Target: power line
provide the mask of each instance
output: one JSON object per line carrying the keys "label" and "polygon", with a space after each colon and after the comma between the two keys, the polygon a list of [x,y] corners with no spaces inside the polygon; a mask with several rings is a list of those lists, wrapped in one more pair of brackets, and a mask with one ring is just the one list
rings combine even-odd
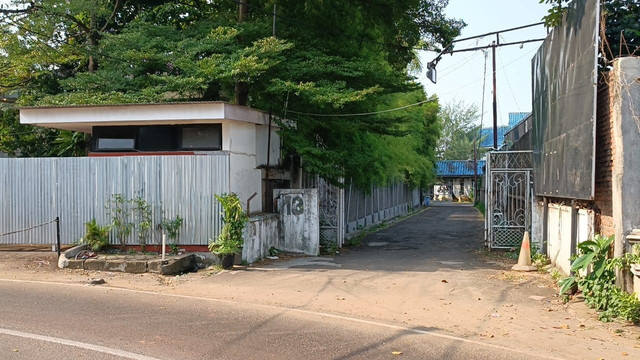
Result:
{"label": "power line", "polygon": [[[290,110],[285,110],[288,112],[297,114],[302,115],[322,117],[338,117],[361,116],[367,116],[374,115],[396,111],[402,110],[408,108],[421,105],[428,102],[433,101],[430,99],[426,100],[403,106],[395,108],[378,111],[367,112],[357,113],[335,114],[310,113],[306,112],[302,112]],[[476,83],[485,77],[480,77],[460,87],[456,88],[444,93],[439,94],[439,96],[446,95],[457,91],[467,87]],[[497,70],[501,70],[511,65],[519,60],[524,57],[528,55],[538,49],[534,49],[527,52],[516,58]]]}
{"label": "power line", "polygon": [[[504,76],[511,94],[518,109],[520,109],[520,107],[514,92],[511,85],[508,77],[507,72],[504,72]],[[496,51],[497,57],[501,65],[503,64],[502,59],[498,54]]]}
{"label": "power line", "polygon": [[336,117],[359,116],[367,116],[374,115],[396,111],[401,110],[412,107],[421,105],[425,103],[432,102],[434,99],[428,99],[419,102],[395,108],[385,110],[369,112],[358,113],[336,114],[329,114],[313,113],[299,112],[291,110],[287,110],[287,112],[303,115],[323,117]]}
{"label": "power line", "polygon": [[[476,83],[483,79],[483,77],[479,77],[474,80],[464,85],[451,90],[444,93],[439,94],[440,96],[449,94],[457,91],[467,87]],[[497,70],[502,70],[516,62],[522,58],[528,55],[537,50],[538,49],[533,49],[523,54],[500,68]]]}

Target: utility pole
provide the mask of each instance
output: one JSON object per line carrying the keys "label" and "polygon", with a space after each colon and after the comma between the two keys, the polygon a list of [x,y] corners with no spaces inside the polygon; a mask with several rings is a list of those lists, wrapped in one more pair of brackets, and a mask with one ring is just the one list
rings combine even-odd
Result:
{"label": "utility pole", "polygon": [[[487,33],[464,38],[455,39],[442,50],[436,57],[436,58],[427,64],[428,71],[426,76],[434,83],[436,83],[436,66],[444,54],[449,54],[472,51],[482,50],[492,48],[493,87],[493,145],[494,149],[498,149],[497,105],[496,82],[496,48],[501,46],[522,45],[526,43],[545,41],[545,38],[529,39],[519,41],[500,43],[499,34],[536,26],[544,25],[543,21],[526,25],[516,27]],[[451,49],[451,45],[457,42],[480,38],[495,34],[497,39],[488,45],[460,49]]]}
{"label": "utility pole", "polygon": [[496,151],[498,148],[498,136],[497,115],[497,105],[496,82],[497,84],[496,77],[496,47],[499,46],[499,34],[496,35],[497,40],[493,42],[492,51],[492,58],[493,80],[493,147]]}

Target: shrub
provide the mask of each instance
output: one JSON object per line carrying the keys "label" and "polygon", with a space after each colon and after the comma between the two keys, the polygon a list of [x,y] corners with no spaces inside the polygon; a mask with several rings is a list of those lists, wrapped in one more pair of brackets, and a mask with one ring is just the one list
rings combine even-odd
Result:
{"label": "shrub", "polygon": [[141,246],[143,252],[146,247],[152,226],[152,214],[151,205],[145,201],[142,197],[138,197],[132,200],[134,205],[133,208],[137,221],[137,229],[138,241]]}
{"label": "shrub", "polygon": [[109,244],[109,238],[110,226],[101,226],[97,223],[95,218],[85,224],[86,231],[85,235],[82,239],[82,243],[89,245],[92,251],[97,252]]}
{"label": "shrub", "polygon": [[236,254],[240,252],[243,244],[244,228],[248,220],[248,216],[242,208],[241,202],[235,193],[219,195],[215,195],[216,199],[220,202],[223,208],[222,218],[224,225],[218,237],[215,241],[210,241],[209,246],[209,250],[216,255],[223,256]]}
{"label": "shrub", "polygon": [[179,235],[181,226],[183,222],[183,218],[178,215],[172,220],[166,218],[162,220],[161,227],[165,232],[171,243],[176,245],[179,243],[178,240]]}
{"label": "shrub", "polygon": [[607,237],[597,234],[593,239],[579,244],[579,256],[572,262],[571,269],[576,275],[567,277],[559,281],[560,295],[564,294],[576,285],[585,297],[585,302],[591,307],[601,311],[600,320],[609,321],[614,318],[619,318],[636,323],[640,321],[640,300],[634,295],[626,293],[615,285],[616,275],[616,269],[627,268],[633,260],[632,253],[623,258],[612,259],[608,257],[614,237]]}
{"label": "shrub", "polygon": [[113,194],[107,202],[106,208],[111,219],[111,227],[114,231],[115,235],[122,247],[126,246],[126,240],[132,232],[134,224],[130,222],[130,211],[131,200],[127,200],[120,194]]}

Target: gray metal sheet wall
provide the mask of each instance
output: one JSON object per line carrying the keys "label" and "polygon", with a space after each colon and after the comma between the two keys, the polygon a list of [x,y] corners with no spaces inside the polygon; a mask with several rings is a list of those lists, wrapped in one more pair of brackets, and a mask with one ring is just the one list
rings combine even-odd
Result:
{"label": "gray metal sheet wall", "polygon": [[[94,218],[103,226],[109,222],[106,202],[114,194],[121,194],[128,199],[141,196],[152,206],[153,230],[148,244],[158,244],[161,240],[161,233],[157,227],[163,217],[172,218],[178,215],[184,218],[180,236],[180,245],[207,245],[209,240],[216,237],[221,229],[220,207],[213,195],[229,192],[229,155],[223,154],[197,156],[145,156],[122,157],[38,158],[0,159],[0,234],[29,227],[49,221],[59,215],[61,226],[61,239],[64,244],[74,243],[84,235],[84,223]],[[0,238],[1,244],[54,244],[56,236],[55,223]],[[136,231],[127,240],[127,244],[138,244]]]}
{"label": "gray metal sheet wall", "polygon": [[594,194],[595,117],[597,85],[597,47],[599,16],[599,0],[574,0],[570,5],[563,19],[563,23],[552,30],[532,60],[533,94],[533,111],[534,187],[536,195],[583,199],[592,199]]}

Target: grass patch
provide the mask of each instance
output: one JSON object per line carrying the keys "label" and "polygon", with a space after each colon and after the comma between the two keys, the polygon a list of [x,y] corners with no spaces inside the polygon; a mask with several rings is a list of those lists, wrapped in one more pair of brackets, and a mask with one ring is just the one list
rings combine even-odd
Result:
{"label": "grass patch", "polygon": [[485,204],[480,202],[474,205],[474,206],[477,210],[481,212],[484,217],[485,213]]}

